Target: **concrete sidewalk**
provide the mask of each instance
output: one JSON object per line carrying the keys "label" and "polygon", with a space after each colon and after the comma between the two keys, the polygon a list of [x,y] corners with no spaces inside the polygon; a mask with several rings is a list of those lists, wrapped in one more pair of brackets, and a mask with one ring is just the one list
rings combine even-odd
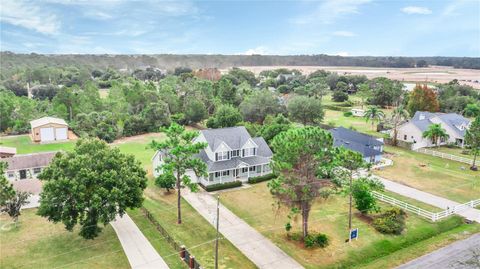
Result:
{"label": "concrete sidewalk", "polygon": [[466,269],[479,268],[472,265],[463,265],[460,263],[464,263],[473,258],[473,251],[480,251],[480,234],[476,234],[466,239],[456,242],[440,249],[411,261],[401,266],[397,267],[397,269],[411,269],[424,268],[447,269],[455,268],[458,269]]}
{"label": "concrete sidewalk", "polygon": [[116,220],[110,223],[116,232],[126,255],[132,268],[140,269],[141,268],[148,269],[146,268],[168,269],[167,265],[151,244],[128,215],[126,214],[121,218],[117,216]]}
{"label": "concrete sidewalk", "polygon": [[[223,236],[227,239],[258,267],[262,269],[295,269],[303,267],[279,248],[253,228],[222,205],[220,205],[220,212],[219,229]],[[209,194],[203,191],[193,193],[187,190],[183,190],[183,198],[204,217],[207,221],[213,225],[216,214],[216,199]]]}
{"label": "concrete sidewalk", "polygon": [[[375,176],[377,178],[385,185],[386,190],[394,192],[403,196],[411,198],[422,202],[431,205],[444,209],[451,208],[455,206],[460,205],[460,203],[449,200],[426,192],[421,191],[417,189],[398,183],[386,179],[381,177]],[[480,223],[480,210],[472,208],[456,213],[469,220],[474,221]]]}

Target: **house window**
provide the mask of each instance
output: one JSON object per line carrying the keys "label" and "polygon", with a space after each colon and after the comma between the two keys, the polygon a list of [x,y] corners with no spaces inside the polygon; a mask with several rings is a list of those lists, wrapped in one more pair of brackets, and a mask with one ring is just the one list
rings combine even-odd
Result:
{"label": "house window", "polygon": [[215,177],[220,177],[220,172],[215,172]]}
{"label": "house window", "polygon": [[224,171],[223,172],[223,176],[228,176],[230,171],[228,170]]}
{"label": "house window", "polygon": [[407,140],[407,135],[404,135],[404,140]]}
{"label": "house window", "polygon": [[214,155],[216,156],[216,161],[228,160],[230,157],[230,152],[228,151],[224,151],[226,152],[218,152]]}
{"label": "house window", "polygon": [[247,148],[242,150],[243,154],[243,157],[255,156],[256,154],[256,148]]}
{"label": "house window", "polygon": [[41,172],[41,168],[34,168],[33,170],[34,174],[37,174]]}
{"label": "house window", "polygon": [[261,165],[259,165],[256,167],[256,171],[261,172]]}
{"label": "house window", "polygon": [[239,150],[233,150],[231,153],[232,159],[234,157],[238,157],[239,155]]}
{"label": "house window", "polygon": [[255,171],[256,170],[256,166],[250,166],[249,169],[249,171]]}
{"label": "house window", "polygon": [[244,173],[248,172],[248,167],[244,167],[243,169],[242,167],[242,173]]}
{"label": "house window", "polygon": [[14,173],[13,172],[9,172],[8,175],[9,178],[13,178],[14,177]]}

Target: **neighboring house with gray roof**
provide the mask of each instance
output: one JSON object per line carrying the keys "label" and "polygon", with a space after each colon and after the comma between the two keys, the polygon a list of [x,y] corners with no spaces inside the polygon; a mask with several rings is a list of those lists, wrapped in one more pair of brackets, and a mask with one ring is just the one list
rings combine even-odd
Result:
{"label": "neighboring house with gray roof", "polygon": [[12,157],[1,159],[1,161],[7,163],[7,168],[5,174],[8,180],[13,181],[27,179],[36,178],[43,168],[49,165],[56,153],[57,152],[41,152],[43,153],[22,154],[16,155]]}
{"label": "neighboring house with gray roof", "polygon": [[[198,177],[191,171],[186,171],[192,180],[205,186],[214,184],[238,181],[246,182],[251,177],[266,175],[271,173],[270,163],[272,155],[272,152],[263,138],[259,137],[252,138],[244,126],[202,130],[194,141],[208,143],[207,147],[195,156],[203,161],[207,166],[208,177]],[[161,151],[157,151],[152,159],[153,167],[153,174],[156,178],[160,173],[157,169],[163,162],[164,155]]]}
{"label": "neighboring house with gray roof", "polygon": [[[428,129],[431,124],[440,124],[449,136],[449,138],[440,141],[440,145],[451,144],[455,144],[461,147],[464,147],[464,138],[466,131],[469,127],[471,121],[455,113],[434,113],[422,111],[417,111],[411,120],[403,124],[398,128],[397,139],[398,140],[412,143],[412,149],[414,150],[419,148],[435,146],[429,139],[423,137],[423,133]],[[393,130],[390,135],[393,136]]]}
{"label": "neighboring house with gray roof", "polygon": [[334,147],[340,147],[342,146],[353,151],[355,151],[361,154],[366,162],[373,163],[378,163],[382,159],[384,142],[382,138],[378,138],[352,130],[342,127],[337,127],[329,130],[334,138]]}

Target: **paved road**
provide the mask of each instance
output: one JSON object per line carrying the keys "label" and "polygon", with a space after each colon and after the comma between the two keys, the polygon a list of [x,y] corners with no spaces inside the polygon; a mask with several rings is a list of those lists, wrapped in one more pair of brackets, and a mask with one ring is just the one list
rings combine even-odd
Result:
{"label": "paved road", "polygon": [[[385,185],[385,189],[394,192],[403,196],[411,198],[422,202],[431,205],[438,207],[443,209],[452,208],[457,205],[460,205],[460,203],[456,202],[425,192],[419,190],[402,184],[391,181],[381,177],[375,176],[377,178]],[[458,214],[470,220],[475,221],[480,223],[480,210],[472,208],[458,213]]]}
{"label": "paved road", "polygon": [[430,268],[439,269],[476,269],[480,268],[479,266],[469,265],[464,265],[458,262],[464,263],[470,259],[473,259],[473,249],[480,253],[480,233],[472,236],[464,240],[456,242],[452,244],[428,254],[411,261],[397,268],[398,269],[426,269]]}
{"label": "paved road", "polygon": [[164,261],[129,216],[126,214],[121,218],[119,217],[110,223],[116,232],[126,255],[132,268],[139,269],[155,268],[160,269],[167,269],[169,268]]}
{"label": "paved road", "polygon": [[[222,234],[259,268],[264,269],[298,269],[303,267],[279,248],[249,225],[221,204],[220,209],[219,229]],[[186,190],[183,193],[183,198],[191,204],[208,222],[214,225],[213,221],[216,215],[216,199],[209,194],[203,191],[192,193]]]}

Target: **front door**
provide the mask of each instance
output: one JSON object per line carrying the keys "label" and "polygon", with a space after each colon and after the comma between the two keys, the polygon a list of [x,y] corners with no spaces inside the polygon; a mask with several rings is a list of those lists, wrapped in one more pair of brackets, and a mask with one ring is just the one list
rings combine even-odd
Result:
{"label": "front door", "polygon": [[28,171],[24,170],[21,170],[19,171],[20,179],[26,179],[27,177],[27,173],[26,172]]}
{"label": "front door", "polygon": [[238,177],[239,171],[239,169],[234,169],[233,171],[233,175],[234,177]]}

